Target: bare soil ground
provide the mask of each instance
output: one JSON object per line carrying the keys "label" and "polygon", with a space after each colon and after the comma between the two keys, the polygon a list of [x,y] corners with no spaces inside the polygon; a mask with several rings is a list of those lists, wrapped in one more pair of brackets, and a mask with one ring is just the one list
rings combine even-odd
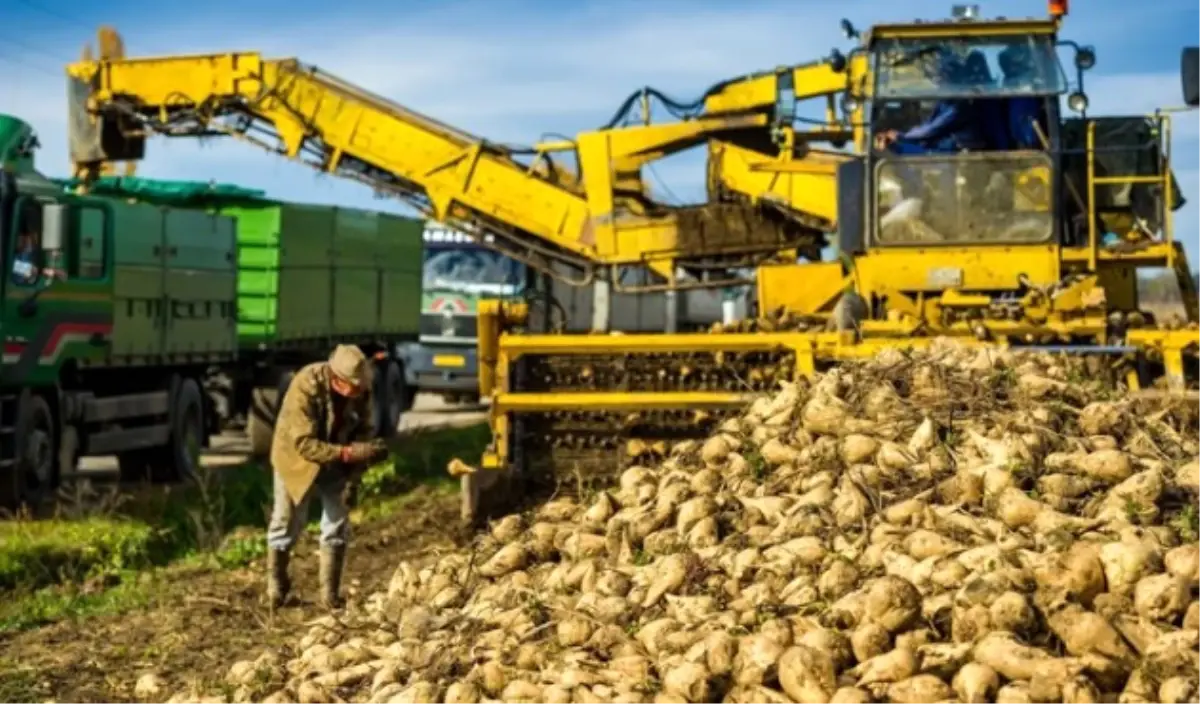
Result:
{"label": "bare soil ground", "polygon": [[[154,601],[143,610],[116,616],[99,616],[80,621],[68,621],[10,636],[0,636],[0,652],[9,662],[0,667],[0,681],[8,680],[0,695],[2,701],[133,701],[135,681],[148,671],[158,674],[167,686],[163,694],[168,697],[191,681],[216,681],[223,677],[230,663],[244,655],[253,657],[269,646],[288,645],[287,639],[305,631],[300,624],[325,614],[317,602],[318,583],[315,540],[310,536],[298,547],[292,563],[293,590],[300,602],[271,614],[263,601],[264,569],[260,560],[246,569],[165,571],[154,591]],[[343,588],[366,593],[385,588],[397,563],[419,554],[453,547],[458,525],[458,497],[445,492],[418,488],[400,513],[356,528],[349,554]]]}
{"label": "bare soil ground", "polygon": [[[255,657],[267,647],[287,645],[287,639],[305,631],[301,624],[326,614],[319,602],[316,537],[308,533],[294,552],[291,568],[293,593],[299,602],[271,614],[264,601],[265,567],[261,559],[244,568],[233,569],[195,565],[169,567],[143,575],[146,606],[114,615],[94,614],[21,632],[0,633],[0,701],[46,701],[113,702],[135,700],[134,685],[141,675],[155,672],[164,682],[162,697],[167,698],[190,682],[221,680],[230,664],[244,656]],[[443,486],[417,486],[388,517],[367,519],[365,524],[354,526],[343,585],[345,591],[366,593],[385,588],[397,564],[420,554],[452,547],[459,534],[460,497]],[[486,417],[483,408],[446,405],[438,397],[420,396],[415,408],[401,419],[401,432],[474,425]],[[242,437],[228,435],[215,438],[203,461],[208,467],[235,466],[247,460],[248,447]],[[91,458],[81,468],[85,474],[102,475],[116,468],[109,458]]]}

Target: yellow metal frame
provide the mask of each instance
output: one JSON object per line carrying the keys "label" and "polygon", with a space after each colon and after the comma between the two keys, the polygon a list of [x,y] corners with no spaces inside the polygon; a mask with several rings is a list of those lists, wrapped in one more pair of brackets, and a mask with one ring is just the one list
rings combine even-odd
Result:
{"label": "yellow metal frame", "polygon": [[893,23],[874,25],[866,36],[864,43],[869,47],[876,41],[882,39],[949,39],[959,37],[990,36],[1004,36],[1055,35],[1059,30],[1059,23],[1053,19],[1047,20],[1028,19],[992,21],[980,20],[941,22]]}
{"label": "yellow metal frame", "polygon": [[[561,252],[580,265],[644,265],[672,284],[679,259],[737,255],[742,250],[723,242],[719,251],[705,251],[703,241],[680,237],[673,207],[647,201],[641,167],[665,156],[741,132],[766,130],[781,74],[774,72],[729,82],[706,98],[704,112],[695,119],[671,123],[637,125],[580,133],[574,140],[537,145],[539,158],[567,149],[575,154],[584,180],[568,169],[556,179],[540,159],[530,167],[516,160],[512,152],[288,58],[268,60],[255,51],[148,58],[103,57],[74,63],[66,69],[70,78],[91,88],[87,108],[93,117],[126,108],[151,129],[165,130],[179,111],[189,109],[201,129],[223,129],[215,117],[238,114],[268,123],[279,143],[271,144],[230,129],[224,131],[325,171],[367,180],[372,186],[418,197],[432,217],[472,233],[506,228],[545,255]],[[822,173],[778,167],[766,180],[767,188],[810,219],[809,226],[833,223],[829,205],[811,189],[830,177],[829,156],[813,156]],[[841,72],[824,63],[788,67],[798,101],[836,95],[863,83],[868,64],[858,56]],[[788,148],[771,157],[772,162],[804,162],[794,148],[802,141],[862,139],[862,129],[842,125],[831,110],[828,127],[811,133],[788,133]],[[400,185],[340,170],[348,157],[373,166],[394,177]],[[763,195],[764,178],[741,173],[725,184],[733,190],[744,188],[751,201]],[[107,163],[76,161],[76,172],[87,178],[104,172]],[[327,151],[314,161],[306,160],[305,147],[317,139]],[[743,154],[760,166],[764,160]],[[744,250],[757,253],[759,244]]]}

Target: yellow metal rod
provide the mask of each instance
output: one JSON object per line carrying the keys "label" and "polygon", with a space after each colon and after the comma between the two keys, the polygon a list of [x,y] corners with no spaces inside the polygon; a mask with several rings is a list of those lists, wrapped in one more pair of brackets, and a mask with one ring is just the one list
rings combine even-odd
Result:
{"label": "yellow metal rod", "polygon": [[712,392],[570,392],[566,393],[502,393],[492,397],[492,413],[578,410],[597,411],[630,410],[657,410],[740,407],[751,401],[755,395],[746,393]]}
{"label": "yellow metal rod", "polygon": [[1162,184],[1163,178],[1160,174],[1153,176],[1122,176],[1094,177],[1091,181],[1097,185],[1114,185],[1137,184]]}

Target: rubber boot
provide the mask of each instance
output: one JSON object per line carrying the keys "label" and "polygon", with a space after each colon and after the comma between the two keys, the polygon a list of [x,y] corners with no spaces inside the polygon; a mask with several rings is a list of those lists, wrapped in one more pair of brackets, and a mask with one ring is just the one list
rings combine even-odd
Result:
{"label": "rubber boot", "polygon": [[320,576],[322,603],[324,607],[331,610],[340,609],[345,605],[340,593],[340,585],[345,559],[345,545],[322,546],[320,553]]}
{"label": "rubber boot", "polygon": [[288,574],[289,552],[281,550],[268,549],[267,560],[268,583],[267,588],[268,600],[272,608],[277,608],[283,605],[289,593],[291,584]]}

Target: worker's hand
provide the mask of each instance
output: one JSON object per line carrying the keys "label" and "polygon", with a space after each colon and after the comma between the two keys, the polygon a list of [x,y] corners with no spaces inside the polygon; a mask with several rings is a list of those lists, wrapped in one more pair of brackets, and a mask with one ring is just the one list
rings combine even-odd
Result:
{"label": "worker's hand", "polygon": [[371,441],[354,443],[344,446],[341,451],[341,459],[344,464],[371,464],[386,458],[389,453],[388,446],[381,440],[377,439]]}
{"label": "worker's hand", "polygon": [[899,134],[895,129],[890,129],[876,134],[874,142],[876,150],[885,150],[898,139]]}

